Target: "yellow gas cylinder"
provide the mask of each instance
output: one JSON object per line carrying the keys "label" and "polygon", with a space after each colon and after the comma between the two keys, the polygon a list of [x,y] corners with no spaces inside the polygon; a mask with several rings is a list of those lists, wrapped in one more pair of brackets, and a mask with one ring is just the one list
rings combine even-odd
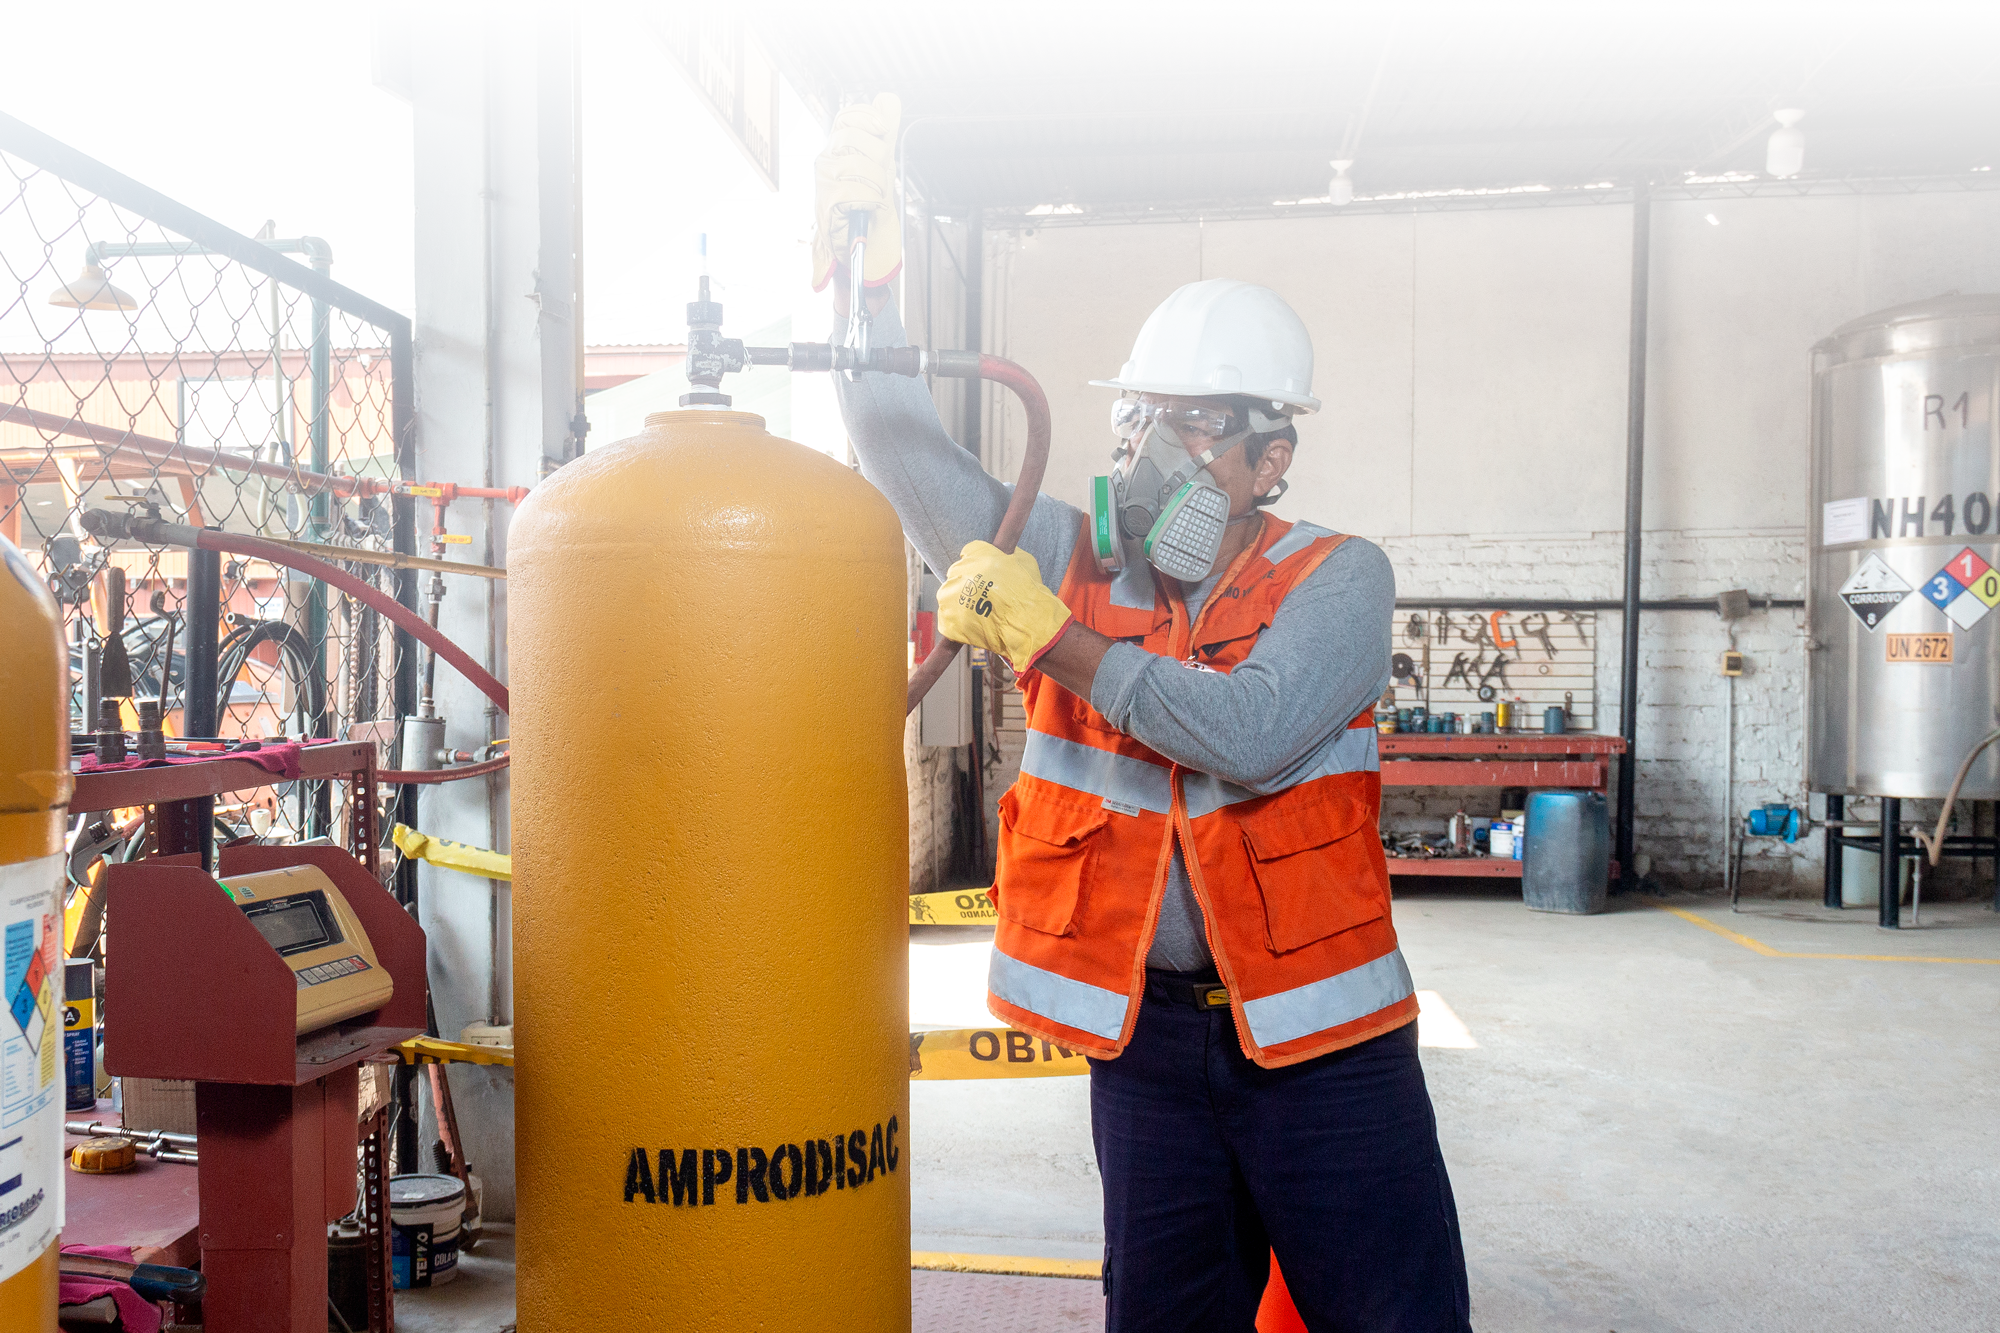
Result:
{"label": "yellow gas cylinder", "polygon": [[39,575],[15,546],[0,536],[0,743],[0,960],[0,1110],[11,1145],[0,1149],[0,1328],[12,1333],[53,1333],[56,1328],[65,1095],[61,1004],[63,843],[70,796],[68,670],[59,614]]}
{"label": "yellow gas cylinder", "polygon": [[508,538],[515,965],[518,1311],[521,1333],[560,1333],[612,1323],[630,1330],[908,1330],[910,1317],[907,987],[907,801],[902,753],[907,658],[903,542],[892,507],[854,472],[821,453],[768,434],[755,414],[695,408],[650,415],[642,434],[593,450],[540,484],[515,515]]}

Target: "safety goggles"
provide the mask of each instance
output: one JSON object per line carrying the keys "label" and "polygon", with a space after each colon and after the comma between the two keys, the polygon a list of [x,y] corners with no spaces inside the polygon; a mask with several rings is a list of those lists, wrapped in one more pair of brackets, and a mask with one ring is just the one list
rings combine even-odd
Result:
{"label": "safety goggles", "polygon": [[1245,424],[1233,409],[1195,401],[1137,395],[1128,395],[1118,399],[1112,406],[1111,422],[1114,433],[1121,439],[1131,441],[1138,439],[1150,424],[1172,443],[1204,450],[1246,430]]}

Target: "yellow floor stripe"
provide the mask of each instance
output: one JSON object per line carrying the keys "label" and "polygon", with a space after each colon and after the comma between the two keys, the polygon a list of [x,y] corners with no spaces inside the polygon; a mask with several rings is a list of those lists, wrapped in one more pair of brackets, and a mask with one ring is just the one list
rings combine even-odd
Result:
{"label": "yellow floor stripe", "polygon": [[1692,912],[1654,901],[1651,906],[1676,916],[1761,955],[1776,958],[1989,965],[2000,965],[2000,959],[1939,956],[1914,956],[1785,951],[1773,948],[1747,936],[1712,922]]}
{"label": "yellow floor stripe", "polygon": [[1101,1277],[1101,1260],[1069,1260],[1032,1257],[943,1252],[911,1252],[911,1267],[920,1270],[1096,1280]]}

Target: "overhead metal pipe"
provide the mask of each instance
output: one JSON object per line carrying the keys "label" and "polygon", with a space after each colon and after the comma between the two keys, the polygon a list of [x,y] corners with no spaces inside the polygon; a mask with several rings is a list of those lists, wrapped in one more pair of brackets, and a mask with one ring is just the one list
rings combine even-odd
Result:
{"label": "overhead metal pipe", "polygon": [[1649,183],[1641,182],[1634,186],[1632,208],[1630,327],[1628,353],[1628,410],[1627,414],[1624,579],[1620,697],[1620,733],[1627,746],[1619,762],[1616,852],[1622,882],[1627,885],[1634,882],[1638,683],[1640,637],[1644,443],[1647,352],[1651,196]]}
{"label": "overhead metal pipe", "polygon": [[1362,97],[1362,110],[1348,124],[1348,131],[1340,137],[1340,156],[1351,159],[1362,144],[1362,134],[1368,130],[1368,112],[1374,109],[1374,98],[1382,89],[1382,74],[1388,71],[1388,55],[1396,46],[1396,32],[1402,28],[1402,13],[1410,7],[1410,0],[1396,0],[1396,10],[1388,22],[1388,36],[1382,37],[1382,56],[1376,60],[1376,71],[1368,83],[1368,96]]}

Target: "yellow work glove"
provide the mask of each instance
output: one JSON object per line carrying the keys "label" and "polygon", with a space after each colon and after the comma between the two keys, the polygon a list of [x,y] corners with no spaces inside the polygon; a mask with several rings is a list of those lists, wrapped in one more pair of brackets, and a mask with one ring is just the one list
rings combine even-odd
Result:
{"label": "yellow work glove", "polygon": [[816,161],[815,232],[812,255],[814,291],[824,288],[838,263],[846,262],[850,249],[847,214],[852,210],[867,209],[869,214],[865,245],[864,281],[871,287],[887,283],[902,264],[901,222],[895,195],[895,158],[901,106],[896,94],[878,94],[872,103],[858,103],[842,109],[835,117],[827,144]]}
{"label": "yellow work glove", "polygon": [[1027,552],[1004,553],[991,543],[977,540],[965,546],[938,593],[938,631],[951,640],[1000,653],[1018,673],[1033,669],[1037,661],[1073,622],[1070,610],[1043,584],[1035,558]]}

